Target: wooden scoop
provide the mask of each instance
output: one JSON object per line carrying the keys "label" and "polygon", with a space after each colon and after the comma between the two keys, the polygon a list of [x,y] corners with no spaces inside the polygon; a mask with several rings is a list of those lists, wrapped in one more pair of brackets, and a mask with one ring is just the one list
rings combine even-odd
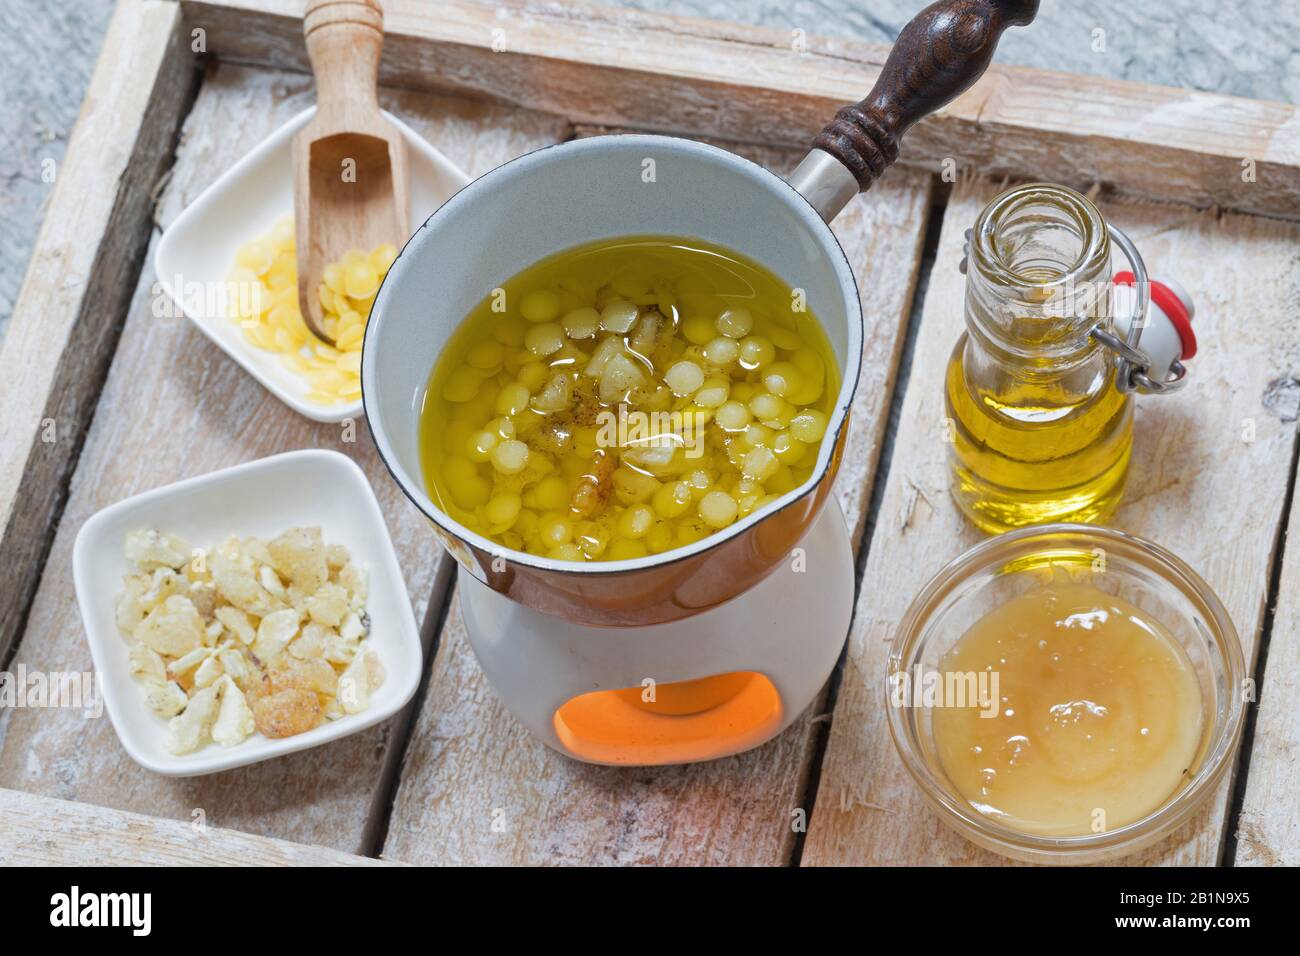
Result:
{"label": "wooden scoop", "polygon": [[309,0],[302,26],[316,84],[317,110],[293,141],[294,183],[299,295],[302,317],[320,338],[330,340],[323,328],[324,313],[318,291],[326,265],[339,261],[350,248],[368,253],[383,242],[401,246],[409,236],[406,144],[397,128],[381,114],[377,96],[377,80],[383,40],[383,13],[376,0]]}

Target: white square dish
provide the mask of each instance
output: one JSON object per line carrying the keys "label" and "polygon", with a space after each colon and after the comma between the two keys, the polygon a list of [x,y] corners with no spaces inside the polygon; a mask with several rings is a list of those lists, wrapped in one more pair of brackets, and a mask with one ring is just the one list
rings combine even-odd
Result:
{"label": "white square dish", "polygon": [[[378,502],[364,472],[347,456],[329,450],[302,450],[268,457],[145,492],[100,510],[82,525],[74,544],[73,569],[79,607],[110,720],[128,754],[145,768],[167,776],[195,776],[229,769],[309,748],[356,732],[391,717],[409,701],[418,685],[423,661],[419,633],[397,558]],[[115,601],[123,576],[133,570],[122,553],[126,532],[148,527],[177,533],[195,547],[213,547],[231,535],[273,537],[294,526],[320,526],[326,543],[346,545],[354,560],[369,571],[370,644],[386,670],[385,682],[373,692],[366,710],[324,724],[300,735],[271,740],[257,733],[232,748],[210,743],[190,755],[175,756],[165,748],[167,721],[148,709],[143,686],[132,676],[127,643],[116,626]]]}
{"label": "white square dish", "polygon": [[[257,348],[246,339],[238,324],[225,314],[223,292],[237,249],[244,243],[270,230],[278,218],[293,211],[292,139],[314,114],[313,106],[288,121],[214,182],[166,228],[156,248],[155,267],[159,284],[183,312],[212,341],[283,402],[305,417],[322,422],[336,422],[362,415],[362,401],[325,405],[307,400],[308,386],[273,354]],[[400,130],[408,146],[409,222],[414,230],[471,179],[407,125],[385,111],[384,115]]]}

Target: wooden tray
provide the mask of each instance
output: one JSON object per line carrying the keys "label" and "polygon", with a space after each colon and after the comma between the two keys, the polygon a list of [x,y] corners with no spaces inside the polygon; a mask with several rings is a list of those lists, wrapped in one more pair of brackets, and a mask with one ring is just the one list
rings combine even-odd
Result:
{"label": "wooden tray", "polygon": [[[284,407],[170,310],[145,258],[159,229],[236,159],[312,98],[295,0],[120,0],[0,355],[0,526],[8,576],[0,596],[0,661],[6,669],[89,670],[70,574],[71,541],[97,508],[153,486],[290,448],[337,447],[363,465],[383,500],[427,647],[427,681],[404,715],[338,743],[239,771],[180,782],[148,774],[126,758],[109,724],[66,709],[2,711],[0,721],[0,862],[55,862],[941,864],[998,862],[952,834],[922,804],[889,744],[879,698],[886,641],[918,583],[977,536],[959,520],[945,490],[940,374],[962,321],[961,234],[1004,177],[1051,179],[1094,191],[1107,215],[1135,238],[1156,273],[1180,277],[1196,293],[1202,351],[1179,399],[1139,401],[1135,473],[1116,525],[1163,542],[1204,574],[1235,619],[1260,690],[1235,773],[1192,825],[1133,863],[1300,863],[1296,706],[1300,706],[1300,554],[1284,549],[1295,491],[1300,360],[1300,120],[1292,106],[998,66],[974,89],[909,135],[904,162],[835,222],[863,293],[868,332],[853,435],[837,489],[860,552],[860,595],[843,665],[818,703],[781,737],[756,751],[713,763],[661,769],[609,769],[569,762],[524,734],[488,688],[465,641],[450,568],[426,523],[389,480],[363,427],[314,425]],[[848,41],[810,39],[801,53],[784,32],[561,3],[389,0],[383,102],[473,175],[533,148],[607,128],[654,129],[721,141],[780,172],[789,169],[836,106],[868,90],[886,50]]]}

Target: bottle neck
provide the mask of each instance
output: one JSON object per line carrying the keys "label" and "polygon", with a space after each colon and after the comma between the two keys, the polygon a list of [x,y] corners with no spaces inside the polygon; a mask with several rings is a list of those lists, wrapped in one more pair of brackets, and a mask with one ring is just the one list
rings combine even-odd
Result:
{"label": "bottle neck", "polygon": [[1074,190],[1059,185],[1036,183],[1018,187],[1001,194],[981,212],[971,233],[967,260],[966,321],[969,334],[968,354],[973,364],[1001,369],[1002,374],[1030,380],[1053,380],[1063,377],[1090,380],[1108,364],[1108,353],[1089,333],[1099,324],[1110,328],[1111,247],[1105,222],[1094,204]]}

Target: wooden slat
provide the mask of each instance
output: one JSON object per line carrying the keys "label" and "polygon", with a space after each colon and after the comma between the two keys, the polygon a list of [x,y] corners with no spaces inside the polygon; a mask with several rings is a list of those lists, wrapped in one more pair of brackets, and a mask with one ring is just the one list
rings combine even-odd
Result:
{"label": "wooden slat", "polygon": [[[411,862],[472,864],[623,863],[763,865],[788,862],[793,849],[792,815],[806,790],[821,698],[776,741],[748,753],[707,764],[645,769],[594,767],[564,758],[529,735],[502,706],[479,669],[467,641],[457,599],[443,631],[425,702],[406,754],[382,854]],[[834,225],[861,288],[870,294],[863,367],[852,416],[853,432],[836,489],[858,544],[920,258],[930,199],[930,177],[896,169],[868,199],[858,199]],[[793,166],[798,154],[755,149],[744,153],[780,172]]]}
{"label": "wooden slat", "polygon": [[203,825],[197,817],[189,821],[168,820],[9,790],[0,789],[0,866],[384,866],[386,861]]}
{"label": "wooden slat", "polygon": [[[490,96],[586,122],[804,148],[842,103],[860,99],[871,86],[887,51],[882,46],[841,39],[808,38],[806,53],[795,52],[792,32],[553,0],[514,0],[506,2],[387,0],[384,79],[399,86],[446,88]],[[1029,68],[995,66],[975,88],[909,134],[902,159],[935,171],[947,158],[987,176],[1009,174],[1087,186],[1098,180],[1137,195],[1300,218],[1300,126],[1294,106]],[[182,0],[188,23],[206,29],[210,49],[219,56],[303,69],[306,62],[300,35],[301,0]],[[1243,160],[1252,161],[1252,176],[1244,177]]]}
{"label": "wooden slat", "polygon": [[[1268,577],[1296,438],[1295,423],[1283,422],[1265,399],[1271,383],[1295,368],[1294,303],[1300,295],[1300,273],[1295,268],[1300,232],[1293,224],[1158,205],[1103,204],[1103,213],[1132,236],[1155,274],[1181,279],[1198,301],[1196,324],[1202,348],[1191,366],[1191,384],[1175,398],[1138,398],[1134,459],[1126,501],[1111,524],[1166,545],[1199,571],[1218,593],[1240,631],[1249,667],[1253,667]],[[803,860],[806,864],[988,864],[999,860],[956,836],[927,808],[896,755],[888,733],[883,692],[888,645],[906,606],[927,577],[981,536],[961,519],[948,493],[942,381],[947,358],[962,327],[964,278],[957,273],[964,231],[997,190],[986,184],[958,190],[946,211],[938,255],[927,293],[917,347],[889,475],[860,591],[846,665]],[[1222,848],[1230,782],[1226,782],[1197,819],[1168,841],[1129,862],[1213,865]],[[1247,420],[1254,422],[1255,441],[1243,442]]]}
{"label": "wooden slat", "polygon": [[132,290],[130,280],[147,247],[154,186],[170,159],[173,142],[193,90],[195,63],[182,37],[177,4],[155,0],[121,0],[114,14],[82,110],[61,165],[56,170],[56,185],[0,353],[0,549],[10,570],[0,594],[0,663],[8,658],[35,589],[54,523],[65,499],[68,478],[101,387]]}
{"label": "wooden slat", "polygon": [[[1300,505],[1293,496],[1285,553],[1259,699],[1245,792],[1236,831],[1237,847],[1234,864],[1255,866],[1300,865],[1300,722],[1296,715],[1300,708]],[[1279,409],[1294,423],[1297,417],[1300,386],[1293,377],[1288,387],[1278,388]]]}
{"label": "wooden slat", "polygon": [[[95,510],[144,489],[280,451],[304,447],[332,447],[352,456],[366,471],[380,497],[419,619],[429,598],[441,608],[448,564],[426,520],[405,499],[380,463],[363,422],[355,423],[355,441],[349,444],[343,427],[308,422],[276,400],[183,319],[156,318],[152,308],[157,292],[150,273],[141,280],[102,398],[71,485],[71,492],[16,660],[31,669],[89,670],[90,661],[74,598],[70,562],[73,536]],[[211,824],[363,853],[386,804],[394,759],[408,725],[404,716],[338,742],[253,767],[189,781],[158,778],[135,765],[121,749],[108,720],[88,721],[68,710],[8,710],[0,715],[0,785],[67,799],[188,820],[193,807],[204,808]],[[158,214],[161,222],[170,222],[197,193],[311,98],[309,78],[240,67],[220,67],[207,79],[185,125],[183,141]],[[478,174],[511,157],[564,136],[568,126],[555,118],[430,94],[384,92],[383,104],[433,141],[466,170]]]}

